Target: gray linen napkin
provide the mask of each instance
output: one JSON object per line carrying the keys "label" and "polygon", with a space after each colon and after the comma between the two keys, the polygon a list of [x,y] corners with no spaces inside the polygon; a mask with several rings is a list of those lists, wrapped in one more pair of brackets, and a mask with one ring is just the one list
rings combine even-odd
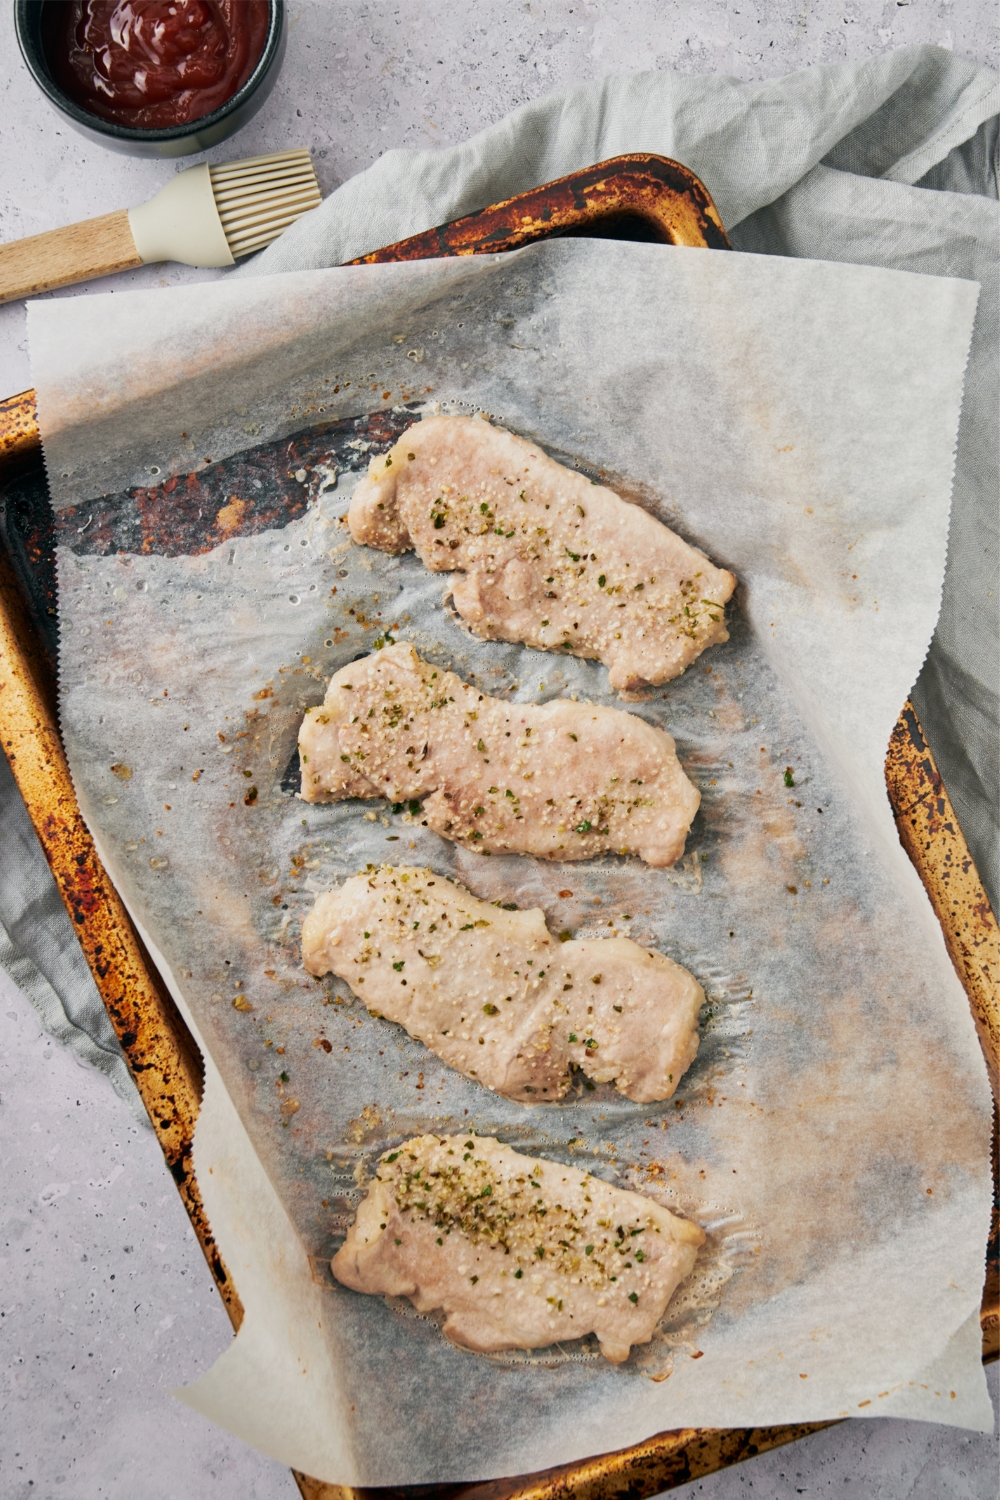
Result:
{"label": "gray linen napkin", "polygon": [[[737,251],[845,261],[976,280],[982,284],[959,437],[948,566],[938,631],[912,696],[995,910],[1000,889],[998,722],[1000,718],[1000,638],[997,584],[1000,297],[999,82],[997,74],[936,47],[920,46],[753,83],[718,77],[649,72],[581,86],[527,105],[460,146],[445,150],[389,152],[342,187],[235,275],[259,275],[335,265],[611,156],[649,150],[680,160],[703,178]],[[10,778],[0,770],[0,822],[5,846],[0,883],[0,959],[38,1007],[44,1024],[120,1082],[111,1059],[108,1022],[61,912],[54,885],[38,926],[19,918],[21,884],[45,882],[37,845],[7,833],[16,816]]]}

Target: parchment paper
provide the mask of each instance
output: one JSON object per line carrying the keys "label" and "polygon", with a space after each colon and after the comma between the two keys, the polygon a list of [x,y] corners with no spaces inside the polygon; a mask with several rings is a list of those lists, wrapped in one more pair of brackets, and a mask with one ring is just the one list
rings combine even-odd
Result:
{"label": "parchment paper", "polygon": [[[586,241],[555,241],[510,256],[296,274],[264,281],[32,306],[31,345],[54,502],[64,521],[60,566],[63,731],[82,807],[105,859],[205,1050],[208,1082],[196,1143],[197,1172],[214,1230],[248,1314],[234,1346],[183,1398],[256,1446],[319,1478],[350,1485],[465,1480],[539,1469],[684,1425],[739,1426],[881,1413],[989,1428],[977,1322],[989,1208],[990,1091],[968,1009],[921,885],[897,842],[881,769],[890,730],[924,657],[938,610],[962,378],[976,296],[974,284],[840,265]],[[87,551],[85,499],[156,481],[307,425],[402,403],[485,412],[648,507],[741,578],[726,645],[708,651],[683,677],[628,707],[670,730],[703,798],[683,862],[663,873],[624,858],[563,865],[460,851],[379,803],[309,807],[295,799],[293,751],[302,709],[321,698],[327,676],[389,630],[494,693],[534,702],[565,694],[613,704],[603,667],[473,638],[444,605],[448,578],[349,543],[342,519],[358,470],[302,472],[314,503],[300,519],[193,556]],[[315,895],[364,864],[427,863],[486,897],[542,906],[552,928],[595,937],[623,931],[687,964],[707,989],[701,1052],[673,1101],[641,1109],[604,1085],[559,1107],[526,1108],[489,1095],[299,963],[298,928]],[[585,1343],[491,1360],[452,1349],[434,1319],[335,1287],[327,1268],[374,1156],[409,1133],[476,1129],[646,1191],[706,1226],[710,1244],[650,1347],[613,1370]]]}

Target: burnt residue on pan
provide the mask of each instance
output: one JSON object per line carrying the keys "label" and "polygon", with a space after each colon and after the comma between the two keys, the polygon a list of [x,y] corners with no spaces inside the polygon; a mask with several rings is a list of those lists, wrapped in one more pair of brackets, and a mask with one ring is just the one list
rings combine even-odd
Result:
{"label": "burnt residue on pan", "polygon": [[942,927],[950,957],[966,990],[996,1097],[1000,1098],[1000,931],[944,785],[912,704],[905,704],[891,736],[885,766],[887,790],[902,845],[919,872]]}
{"label": "burnt residue on pan", "polygon": [[60,544],[80,555],[138,554],[197,555],[238,537],[281,528],[300,517],[338,474],[363,469],[371,457],[387,451],[417,417],[416,411],[399,407],[317,424],[286,438],[251,448],[195,472],[173,476],[156,487],[135,489],[68,508],[53,515],[38,437],[0,486],[0,550],[5,556],[53,677],[57,671],[58,635],[55,547]]}
{"label": "burnt residue on pan", "polygon": [[54,672],[58,648],[57,603],[53,518],[40,451],[36,451],[35,462],[19,468],[0,489],[0,549],[4,554],[14,576],[26,610],[38,633],[41,645]]}
{"label": "burnt residue on pan", "polygon": [[193,473],[173,476],[155,487],[138,488],[61,510],[55,517],[56,540],[79,555],[156,554],[167,557],[205,553],[234,538],[282,528],[302,516],[316,497],[334,484],[338,474],[365,468],[371,456],[387,451],[418,416],[414,410],[395,408],[315,425],[291,436],[245,450]]}
{"label": "burnt residue on pan", "polygon": [[653,242],[713,249],[731,248],[711,196],[697,177],[679,162],[651,153],[634,153],[598,163],[540,187],[364,256],[349,264],[381,263],[508,251],[553,236],[577,236]]}

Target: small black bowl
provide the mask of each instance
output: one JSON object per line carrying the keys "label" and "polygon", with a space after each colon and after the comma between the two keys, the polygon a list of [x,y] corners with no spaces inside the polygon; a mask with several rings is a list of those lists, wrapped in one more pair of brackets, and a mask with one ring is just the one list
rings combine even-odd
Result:
{"label": "small black bowl", "polygon": [[14,0],[15,25],[18,42],[25,62],[34,79],[51,104],[79,132],[108,149],[133,156],[171,158],[202,152],[230,137],[250,120],[267,98],[280,70],[286,44],[286,17],[284,0],[269,0],[269,26],[260,59],[244,85],[216,110],[187,124],[156,129],[135,128],[104,120],[76,104],[54,83],[43,46],[42,23],[46,0]]}

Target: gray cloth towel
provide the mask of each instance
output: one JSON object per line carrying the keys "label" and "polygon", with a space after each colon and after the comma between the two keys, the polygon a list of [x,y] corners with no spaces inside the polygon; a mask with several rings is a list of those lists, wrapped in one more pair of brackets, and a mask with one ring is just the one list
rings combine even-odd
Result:
{"label": "gray cloth towel", "polygon": [[[995,911],[1000,890],[1000,753],[1000,630],[997,583],[1000,410],[1000,192],[1000,84],[997,74],[936,47],[921,46],[760,82],[667,73],[638,74],[585,85],[525,106],[478,136],[447,150],[389,152],[333,194],[236,275],[257,275],[332,266],[614,155],[647,150],[680,160],[703,179],[737,251],[843,261],[975,280],[981,287],[959,436],[947,574],[938,630],[912,696]],[[110,1028],[52,884],[4,766],[0,770],[0,960],[38,1007],[44,1024],[121,1083]]]}

